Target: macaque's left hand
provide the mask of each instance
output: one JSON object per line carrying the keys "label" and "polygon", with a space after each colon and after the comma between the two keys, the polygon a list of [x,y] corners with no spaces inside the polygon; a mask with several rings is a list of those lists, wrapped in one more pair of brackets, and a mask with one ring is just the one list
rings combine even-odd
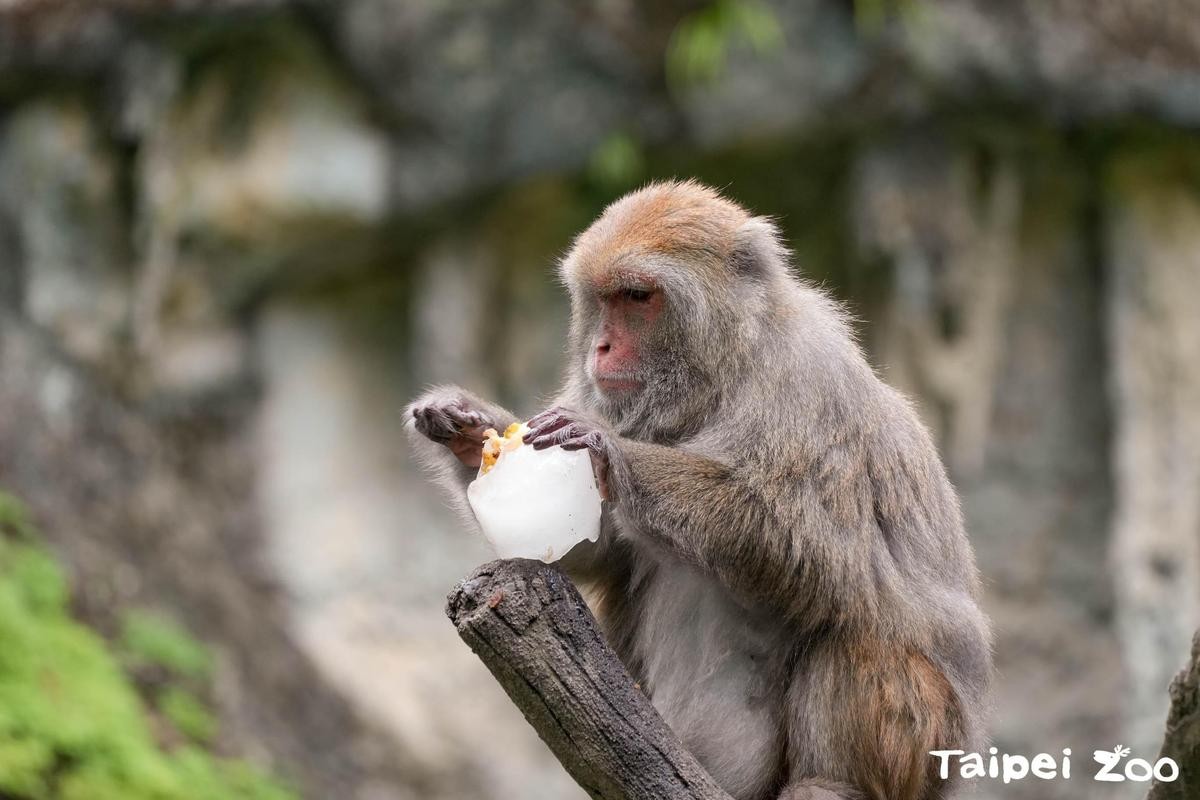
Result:
{"label": "macaque's left hand", "polygon": [[609,468],[613,459],[620,456],[613,443],[613,436],[601,425],[570,409],[560,406],[556,406],[540,413],[528,421],[529,430],[522,439],[537,450],[559,445],[565,450],[587,449],[591,457],[593,469],[602,499],[611,499],[609,483]]}
{"label": "macaque's left hand", "polygon": [[484,430],[489,427],[503,428],[503,424],[492,421],[471,395],[455,387],[437,387],[425,393],[408,407],[407,413],[412,419],[415,430],[430,440],[445,446],[466,466],[477,469],[480,465],[482,445],[485,439]]}

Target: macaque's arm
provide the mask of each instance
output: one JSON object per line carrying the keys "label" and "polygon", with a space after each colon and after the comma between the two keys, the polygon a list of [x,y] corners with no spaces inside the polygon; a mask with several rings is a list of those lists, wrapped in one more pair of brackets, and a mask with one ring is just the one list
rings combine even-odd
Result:
{"label": "macaque's arm", "polygon": [[871,542],[856,512],[860,505],[850,502],[837,509],[824,502],[813,481],[799,475],[770,474],[764,469],[738,468],[694,452],[617,437],[566,409],[556,408],[534,418],[526,440],[536,447],[559,445],[567,449],[590,448],[605,473],[619,514],[632,535],[640,536],[710,573],[748,606],[775,609],[810,624],[845,621],[868,613],[877,600],[871,577]]}
{"label": "macaque's arm", "polygon": [[872,618],[878,598],[871,571],[875,545],[869,523],[856,512],[872,503],[832,503],[808,476],[776,474],[757,468],[736,468],[701,455],[675,448],[616,438],[610,474],[621,511],[639,533],[677,552],[681,557],[712,573],[736,596],[751,605],[779,610],[808,624],[839,623]]}

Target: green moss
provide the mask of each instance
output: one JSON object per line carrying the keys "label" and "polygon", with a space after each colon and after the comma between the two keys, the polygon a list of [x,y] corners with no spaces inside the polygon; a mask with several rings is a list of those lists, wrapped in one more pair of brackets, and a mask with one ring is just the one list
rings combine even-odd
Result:
{"label": "green moss", "polygon": [[[184,800],[214,798],[287,798],[293,795],[276,782],[246,764],[217,759],[201,749],[185,748],[171,752],[161,748],[150,733],[146,710],[133,685],[106,643],[67,614],[65,581],[60,569],[38,543],[18,504],[0,492],[0,643],[0,777],[0,796],[14,800]],[[154,656],[182,674],[208,673],[208,657],[195,643],[170,626],[135,618],[130,638],[144,655]],[[196,740],[210,739],[216,728],[211,716],[192,695],[168,692],[163,699],[163,712],[186,734]]]}
{"label": "green moss", "polygon": [[11,538],[27,540],[33,538],[32,529],[27,520],[27,512],[23,505],[13,497],[0,492],[0,536]]}
{"label": "green moss", "polygon": [[54,751],[45,741],[4,739],[0,743],[0,794],[35,797],[44,796],[47,792],[47,783],[46,778],[54,764]]}
{"label": "green moss", "polygon": [[172,723],[179,731],[197,743],[206,743],[211,741],[215,735],[217,726],[216,719],[203,703],[190,692],[177,686],[171,686],[161,693],[157,702],[157,707]]}
{"label": "green moss", "polygon": [[121,638],[121,648],[133,663],[138,665],[149,664],[163,667],[181,677],[199,679],[207,678],[211,671],[211,659],[205,648],[180,627],[168,619],[152,613],[138,610],[133,610],[126,613],[123,620]]}

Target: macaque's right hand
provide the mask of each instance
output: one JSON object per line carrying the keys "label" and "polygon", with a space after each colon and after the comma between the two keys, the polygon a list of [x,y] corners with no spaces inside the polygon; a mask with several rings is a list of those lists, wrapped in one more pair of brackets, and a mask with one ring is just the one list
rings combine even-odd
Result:
{"label": "macaque's right hand", "polygon": [[436,388],[421,396],[409,406],[406,415],[412,417],[416,431],[433,441],[447,446],[464,466],[479,468],[481,461],[485,429],[497,425],[475,406],[475,401],[466,393],[456,389]]}

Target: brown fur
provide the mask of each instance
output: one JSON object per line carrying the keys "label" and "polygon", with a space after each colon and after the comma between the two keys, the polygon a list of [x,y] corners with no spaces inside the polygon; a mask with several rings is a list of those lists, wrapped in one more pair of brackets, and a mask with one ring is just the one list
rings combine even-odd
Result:
{"label": "brown fur", "polygon": [[869,800],[912,800],[941,797],[944,787],[937,775],[936,762],[927,755],[931,751],[955,746],[964,736],[960,709],[952,687],[938,668],[924,654],[912,649],[898,651],[886,643],[862,641],[845,648],[837,659],[832,659],[819,694],[836,705],[819,712],[824,715],[836,715],[847,697],[860,699],[853,714],[842,713],[840,726],[830,732],[835,760],[845,766],[837,772],[826,771],[826,777],[839,779],[855,787]]}
{"label": "brown fur", "polygon": [[[907,402],[878,379],[863,358],[842,310],[822,293],[792,275],[774,226],[693,181],[651,185],[615,203],[579,238],[559,269],[572,298],[570,369],[556,405],[606,468],[612,498],[605,506],[600,542],[578,546],[561,564],[578,580],[587,582],[610,641],[674,730],[723,786],[738,800],[807,799],[940,800],[954,788],[937,778],[930,750],[981,747],[991,665],[989,629],[977,603],[978,580],[955,494],[927,432]],[[454,386],[429,391],[411,408],[422,451],[459,503],[472,472],[454,460],[446,446],[470,440],[482,423],[502,428],[514,416]],[[601,329],[637,339],[632,366],[640,391],[601,392],[591,372]],[[658,288],[660,304],[638,305],[638,324],[612,328],[610,294],[650,282]]]}
{"label": "brown fur", "polygon": [[716,192],[694,181],[653,186],[630,195],[578,238],[575,251],[578,255],[575,268],[578,279],[602,290],[611,286],[622,268],[634,267],[639,257],[663,254],[686,258],[691,265],[714,268],[727,257],[734,231],[748,216],[741,208],[719,196]]}

